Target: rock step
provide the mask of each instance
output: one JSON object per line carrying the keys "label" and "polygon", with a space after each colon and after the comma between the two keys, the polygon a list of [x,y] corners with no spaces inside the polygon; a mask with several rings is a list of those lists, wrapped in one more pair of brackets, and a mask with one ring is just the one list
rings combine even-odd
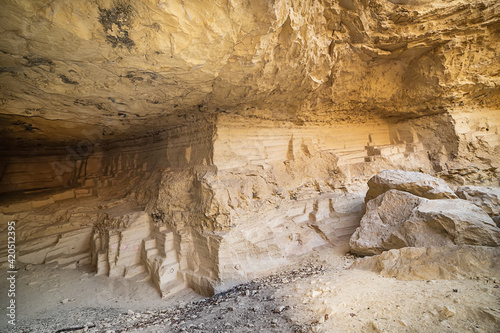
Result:
{"label": "rock step", "polygon": [[[176,256],[175,251],[169,251],[167,256],[165,256],[158,254],[153,255],[149,256],[147,260],[151,263],[155,261],[159,262],[160,264],[158,265],[159,269],[163,267],[168,267],[174,265],[178,265],[177,259]],[[174,252],[173,254],[170,252]]]}
{"label": "rock step", "polygon": [[44,263],[47,264],[56,262],[59,266],[63,265],[70,264],[89,257],[90,253],[87,251],[84,252],[72,254],[58,254],[54,256],[46,259]]}
{"label": "rock step", "polygon": [[162,299],[168,296],[170,296],[181,291],[185,289],[186,287],[185,283],[178,280],[174,280],[166,283],[162,283],[160,287]]}
{"label": "rock step", "polygon": [[161,284],[169,282],[177,279],[177,274],[179,270],[179,266],[176,264],[174,265],[164,266],[160,268],[158,273],[160,281]]}
{"label": "rock step", "polygon": [[163,256],[159,255],[159,250],[157,248],[153,248],[153,249],[146,250],[146,255],[149,261],[150,259],[150,261],[154,260],[155,257],[159,257],[163,258]]}
{"label": "rock step", "polygon": [[344,227],[348,227],[354,224],[359,225],[359,220],[355,217],[350,218],[350,219],[345,217],[341,218],[337,218],[333,217],[334,218],[329,218],[321,219],[316,221],[316,224],[321,225],[326,225],[331,227],[332,228],[336,229],[340,229]]}
{"label": "rock step", "polygon": [[143,240],[143,246],[146,251],[148,251],[152,249],[156,249],[156,238],[148,238]]}
{"label": "rock step", "polygon": [[162,266],[174,264],[177,264],[177,253],[175,250],[171,250],[167,252],[165,257],[164,258]]}
{"label": "rock step", "polygon": [[300,224],[305,223],[310,221],[309,216],[309,214],[302,214],[298,215],[295,215],[290,217],[291,220],[296,224]]}
{"label": "rock step", "polygon": [[358,150],[338,150],[334,151],[339,155],[340,158],[357,157],[363,157],[367,156],[367,152],[366,150],[362,150],[356,149]]}
{"label": "rock step", "polygon": [[136,276],[140,274],[142,274],[146,272],[145,266],[141,264],[137,264],[135,265],[126,267],[125,270],[124,277],[127,278],[131,278]]}
{"label": "rock step", "polygon": [[161,254],[165,255],[166,253],[167,252],[174,249],[174,235],[172,232],[168,231],[162,231],[156,233],[156,246],[159,250]]}
{"label": "rock step", "polygon": [[368,146],[367,149],[368,156],[388,156],[406,152],[407,148],[406,144],[399,144],[395,145],[390,145],[372,146]]}

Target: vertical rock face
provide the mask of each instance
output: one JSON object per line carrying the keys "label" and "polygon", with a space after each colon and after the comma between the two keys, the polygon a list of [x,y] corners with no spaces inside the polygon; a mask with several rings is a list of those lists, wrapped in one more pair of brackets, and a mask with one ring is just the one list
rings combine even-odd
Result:
{"label": "vertical rock face", "polygon": [[[273,271],[293,257],[350,238],[364,213],[366,181],[385,168],[432,173],[452,185],[499,186],[500,140],[499,29],[500,5],[497,1],[479,0],[470,2],[357,0],[289,1],[110,1],[78,2],[54,0],[49,4],[8,0],[0,16],[0,130],[1,220],[21,220],[17,233],[19,260],[28,263],[58,262],[60,267],[91,264],[97,273],[140,280],[148,276],[164,295],[188,285],[203,294],[213,294],[245,280]],[[458,196],[477,197],[493,215],[496,207],[465,186]]]}

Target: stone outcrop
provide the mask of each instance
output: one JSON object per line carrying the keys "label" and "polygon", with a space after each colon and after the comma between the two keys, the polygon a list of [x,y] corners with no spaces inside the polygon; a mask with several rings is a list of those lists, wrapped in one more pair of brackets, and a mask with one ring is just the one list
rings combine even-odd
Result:
{"label": "stone outcrop", "polygon": [[[47,4],[24,0],[6,0],[0,15],[0,140],[1,238],[6,232],[5,221],[18,220],[17,238],[20,262],[29,263],[58,262],[61,268],[90,264],[98,273],[118,278],[151,279],[163,295],[186,286],[207,295],[270,272],[291,261],[295,256],[348,239],[359,225],[365,210],[366,181],[386,168],[434,174],[454,185],[499,186],[500,150],[499,78],[498,1],[476,0],[468,3],[444,1],[287,1],[123,1],[97,0],[92,2],[55,0]],[[439,242],[472,242],[470,234],[454,233],[456,225],[443,222],[458,214],[455,205],[438,217],[449,234]],[[412,184],[418,195],[455,198],[441,182]],[[458,220],[470,231],[479,223],[487,226],[482,242],[494,244],[497,236],[486,213],[482,212],[478,221]],[[400,197],[422,208],[413,218],[431,219],[428,199],[413,199],[406,193]],[[480,214],[470,204],[463,204],[470,214]],[[5,249],[0,249],[0,262],[5,265]],[[482,197],[482,208],[494,207]]]}
{"label": "stone outcrop", "polygon": [[368,182],[369,189],[366,195],[366,201],[373,199],[391,189],[394,189],[411,193],[417,196],[430,199],[453,199],[458,197],[447,184],[442,180],[424,173],[399,170],[385,170],[371,178]]}
{"label": "stone outcrop", "polygon": [[372,270],[378,272],[383,276],[390,277],[394,277],[400,280],[425,280],[448,279],[457,279],[487,277],[498,276],[500,273],[500,265],[498,259],[500,255],[500,247],[470,246],[464,245],[462,246],[424,247],[411,247],[389,250],[379,255],[357,259],[351,267],[352,268]]}
{"label": "stone outcrop", "polygon": [[494,246],[500,245],[500,230],[493,221],[482,209],[467,201],[459,199],[441,199],[431,200],[419,197],[409,193],[396,190],[389,191],[368,202],[366,212],[361,221],[360,226],[353,235],[350,240],[351,251],[358,254],[365,255],[379,254],[386,250],[407,247],[445,246],[455,244],[464,244]]}

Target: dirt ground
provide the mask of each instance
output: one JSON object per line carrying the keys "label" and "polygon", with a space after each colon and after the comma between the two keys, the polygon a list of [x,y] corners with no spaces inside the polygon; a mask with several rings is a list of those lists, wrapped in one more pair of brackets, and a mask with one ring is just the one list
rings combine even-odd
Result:
{"label": "dirt ground", "polygon": [[[164,301],[149,282],[97,276],[83,268],[59,270],[53,265],[23,266],[18,273],[16,301],[17,305],[17,325],[13,329],[3,317],[1,332],[225,332],[455,332],[500,332],[500,277],[462,280],[404,281],[382,277],[377,273],[349,268],[355,258],[346,254],[347,246],[319,250],[272,276],[252,281],[210,298],[204,298],[189,290],[183,291]],[[7,295],[7,284],[1,284],[1,295]],[[2,309],[6,306],[6,297],[2,297]]]}

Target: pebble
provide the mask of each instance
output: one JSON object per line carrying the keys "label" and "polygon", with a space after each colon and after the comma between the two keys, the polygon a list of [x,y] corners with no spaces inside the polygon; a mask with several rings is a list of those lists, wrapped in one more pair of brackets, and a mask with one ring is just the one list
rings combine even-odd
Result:
{"label": "pebble", "polygon": [[276,307],[273,311],[273,313],[276,313],[281,314],[286,308],[286,306],[278,306],[280,307]]}
{"label": "pebble", "polygon": [[447,319],[456,315],[456,312],[455,308],[446,306],[444,306],[442,310],[441,310],[439,314],[441,319]]}

